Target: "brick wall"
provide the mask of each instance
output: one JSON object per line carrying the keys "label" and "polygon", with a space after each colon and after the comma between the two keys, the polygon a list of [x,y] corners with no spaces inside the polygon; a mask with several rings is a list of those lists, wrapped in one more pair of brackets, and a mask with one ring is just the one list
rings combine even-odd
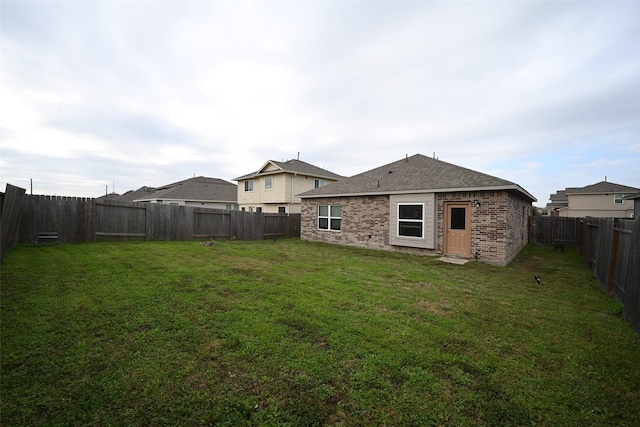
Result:
{"label": "brick wall", "polygon": [[[361,196],[354,197],[303,199],[301,209],[302,216],[301,231],[301,239],[368,248],[389,250],[389,196]],[[317,205],[340,205],[342,210],[342,220],[341,231],[319,230],[317,226]]]}
{"label": "brick wall", "polygon": [[[302,240],[318,241],[374,249],[399,251],[418,254],[442,254],[444,250],[443,228],[445,202],[451,201],[471,203],[471,255],[480,261],[496,265],[506,265],[515,257],[528,241],[528,221],[531,209],[531,204],[505,191],[440,193],[436,195],[437,223],[437,250],[431,250],[389,245],[389,196],[380,196],[303,199],[301,207],[302,218],[301,229]],[[342,209],[342,218],[341,231],[317,230],[317,205],[340,205]],[[481,203],[478,208],[476,202]]]}
{"label": "brick wall", "polygon": [[505,265],[513,260],[529,241],[529,225],[531,216],[532,204],[520,198],[510,195],[509,200],[509,209],[507,219],[507,227],[508,231],[507,242],[507,256]]}
{"label": "brick wall", "polygon": [[527,226],[531,208],[531,204],[505,191],[481,191],[471,192],[441,193],[437,195],[437,252],[444,253],[444,216],[445,202],[469,202],[471,206],[471,256],[486,263],[503,266],[508,264],[526,244],[528,240]]}

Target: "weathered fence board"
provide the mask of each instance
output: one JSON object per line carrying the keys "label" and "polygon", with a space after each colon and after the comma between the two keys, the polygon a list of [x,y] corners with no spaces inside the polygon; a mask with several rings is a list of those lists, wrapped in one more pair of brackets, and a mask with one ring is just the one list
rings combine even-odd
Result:
{"label": "weathered fence board", "polygon": [[597,220],[598,222],[598,228],[597,243],[594,250],[594,276],[606,287],[610,263],[609,255],[611,251],[613,224],[613,218],[601,218]]}
{"label": "weathered fence board", "polygon": [[16,239],[18,243],[33,243],[41,232],[57,232],[60,242],[78,243],[99,240],[168,240],[223,239],[258,240],[267,238],[300,237],[300,215],[270,214],[181,206],[146,203],[134,203],[108,200],[43,196],[25,196],[20,211],[21,216]]}
{"label": "weathered fence board", "polygon": [[232,237],[231,224],[231,211],[227,211],[208,209],[198,209],[193,212],[194,217],[193,221],[193,233],[192,237],[195,239],[226,239]]}
{"label": "weathered fence board", "polygon": [[106,203],[97,202],[95,209],[95,240],[124,240],[145,238],[146,234],[146,208],[142,206],[130,204]]}
{"label": "weathered fence board", "polygon": [[629,241],[629,252],[624,252],[629,254],[624,260],[627,265],[625,272],[624,278],[616,279],[616,283],[619,283],[623,290],[623,315],[636,331],[640,335],[640,218],[636,218],[631,224],[627,224],[631,232],[626,239]]}
{"label": "weathered fence board", "polygon": [[552,217],[548,216],[536,216],[532,218],[530,237],[530,242],[539,244],[552,245],[558,243],[575,245],[579,239],[580,229],[581,223],[579,218]]}
{"label": "weathered fence board", "polygon": [[0,205],[1,218],[0,219],[0,261],[3,260],[7,250],[16,240],[17,225],[19,221],[19,217],[24,196],[26,190],[9,184],[6,184],[6,192],[2,198]]}

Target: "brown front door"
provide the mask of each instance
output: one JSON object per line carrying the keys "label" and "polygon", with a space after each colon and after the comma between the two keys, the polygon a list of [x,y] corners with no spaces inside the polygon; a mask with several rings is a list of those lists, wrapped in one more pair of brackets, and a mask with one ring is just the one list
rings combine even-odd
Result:
{"label": "brown front door", "polygon": [[465,256],[471,256],[471,243],[470,222],[471,207],[470,203],[445,203],[445,254]]}

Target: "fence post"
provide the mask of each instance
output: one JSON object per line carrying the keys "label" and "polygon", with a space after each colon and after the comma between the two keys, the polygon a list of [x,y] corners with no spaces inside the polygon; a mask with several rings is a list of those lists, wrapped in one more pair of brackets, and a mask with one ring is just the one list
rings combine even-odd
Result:
{"label": "fence post", "polygon": [[613,232],[611,248],[611,254],[610,259],[608,276],[607,283],[607,293],[612,294],[614,290],[615,286],[616,269],[617,265],[618,248],[619,230],[614,227]]}
{"label": "fence post", "polygon": [[10,244],[15,235],[18,226],[21,206],[26,190],[6,183],[6,193],[3,199],[1,208],[0,229],[0,261],[3,259]]}

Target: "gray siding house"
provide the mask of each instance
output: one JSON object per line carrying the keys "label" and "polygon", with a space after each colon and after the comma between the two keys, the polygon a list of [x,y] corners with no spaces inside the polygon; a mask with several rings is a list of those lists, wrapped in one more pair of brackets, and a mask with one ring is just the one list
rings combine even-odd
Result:
{"label": "gray siding house", "polygon": [[200,176],[169,184],[161,187],[154,188],[144,187],[133,192],[134,196],[130,196],[126,193],[121,197],[130,199],[134,197],[133,202],[144,202],[185,206],[198,206],[218,209],[237,210],[237,194],[236,185],[221,179]]}
{"label": "gray siding house", "polygon": [[627,196],[623,199],[626,200],[632,201],[634,207],[632,217],[636,218],[640,217],[640,192],[637,193],[629,196]]}
{"label": "gray siding house", "polygon": [[302,205],[301,239],[375,249],[470,258],[496,265],[507,265],[528,242],[528,228],[534,197],[521,187],[512,182],[418,154],[301,194]]}
{"label": "gray siding house", "polygon": [[634,218],[634,203],[630,201],[632,196],[640,190],[639,188],[609,182],[605,180],[585,187],[570,187],[550,195],[551,203],[546,204],[551,216],[570,217],[607,217]]}

